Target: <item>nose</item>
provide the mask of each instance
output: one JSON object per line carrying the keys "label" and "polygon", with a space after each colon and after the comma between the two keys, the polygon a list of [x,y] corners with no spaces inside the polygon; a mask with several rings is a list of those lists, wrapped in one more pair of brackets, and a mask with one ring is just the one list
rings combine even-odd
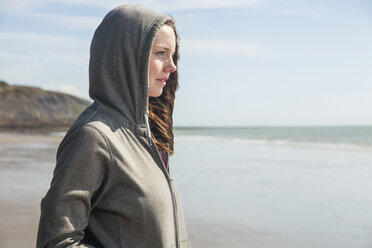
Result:
{"label": "nose", "polygon": [[172,58],[169,60],[169,64],[167,66],[167,71],[171,73],[177,70],[177,68],[175,64],[174,63],[174,62]]}

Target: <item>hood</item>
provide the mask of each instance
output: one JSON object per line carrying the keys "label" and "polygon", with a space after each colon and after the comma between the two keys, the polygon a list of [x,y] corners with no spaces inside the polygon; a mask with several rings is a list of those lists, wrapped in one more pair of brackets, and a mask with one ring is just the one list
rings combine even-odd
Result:
{"label": "hood", "polygon": [[89,80],[89,94],[92,99],[102,105],[107,106],[116,110],[122,114],[131,123],[137,125],[144,123],[148,107],[148,77],[149,59],[152,46],[157,30],[166,22],[173,19],[165,15],[159,14],[141,5],[124,5],[111,10],[104,18],[96,30],[93,37],[90,49]]}

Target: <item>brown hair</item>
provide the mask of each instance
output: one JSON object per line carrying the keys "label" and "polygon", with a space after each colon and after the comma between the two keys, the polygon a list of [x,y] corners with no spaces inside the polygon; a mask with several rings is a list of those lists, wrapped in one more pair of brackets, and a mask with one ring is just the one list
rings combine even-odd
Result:
{"label": "brown hair", "polygon": [[[166,85],[163,89],[163,93],[158,97],[149,97],[149,120],[152,136],[153,139],[159,151],[164,151],[171,155],[174,153],[173,116],[174,103],[175,97],[175,93],[178,87],[178,71],[176,70],[170,74],[169,78]],[[176,30],[175,23],[172,21],[168,21],[163,25],[167,25],[173,28],[176,38],[176,45],[175,52],[173,56],[173,61],[176,67],[179,59],[179,37]]]}

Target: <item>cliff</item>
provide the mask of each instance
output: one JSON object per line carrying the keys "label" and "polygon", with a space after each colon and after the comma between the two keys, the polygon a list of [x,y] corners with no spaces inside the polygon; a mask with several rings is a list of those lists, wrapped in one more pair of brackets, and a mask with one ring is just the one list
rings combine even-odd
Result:
{"label": "cliff", "polygon": [[82,99],[63,93],[43,90],[37,87],[33,87],[9,85],[3,81],[0,81],[0,127],[49,127],[66,126],[71,125],[76,118],[90,103],[89,101]]}

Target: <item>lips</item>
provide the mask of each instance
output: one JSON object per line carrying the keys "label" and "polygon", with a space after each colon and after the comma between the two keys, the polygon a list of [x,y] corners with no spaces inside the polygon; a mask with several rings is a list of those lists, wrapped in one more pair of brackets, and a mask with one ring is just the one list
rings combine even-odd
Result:
{"label": "lips", "polygon": [[157,80],[163,81],[167,81],[168,79],[168,77],[163,77],[165,78],[160,78]]}
{"label": "lips", "polygon": [[166,81],[168,80],[168,77],[164,78],[157,79],[158,83],[159,81],[164,87],[166,85]]}

